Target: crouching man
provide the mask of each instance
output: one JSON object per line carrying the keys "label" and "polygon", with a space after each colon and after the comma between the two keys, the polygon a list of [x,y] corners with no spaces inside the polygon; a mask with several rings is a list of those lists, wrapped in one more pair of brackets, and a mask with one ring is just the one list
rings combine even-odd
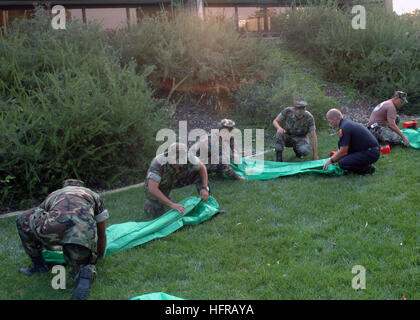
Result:
{"label": "crouching man", "polygon": [[63,188],[53,192],[37,207],[24,212],[16,220],[18,232],[24,249],[33,262],[33,266],[26,268],[20,268],[20,272],[28,276],[38,273],[48,272],[48,268],[42,255],[42,249],[57,246],[62,246],[65,263],[71,267],[70,274],[77,283],[76,287],[72,295],[72,299],[83,300],[87,297],[92,283],[96,276],[96,260],[104,256],[106,245],[106,225],[105,220],[109,217],[109,213],[104,207],[103,203],[98,194],[87,188],[83,187],[83,181],[70,179],[63,182]]}
{"label": "crouching man", "polygon": [[327,160],[324,166],[324,170],[326,170],[330,164],[338,162],[341,169],[361,175],[368,174],[373,174],[376,169],[373,164],[380,158],[380,147],[377,141],[370,131],[367,128],[360,124],[347,119],[343,119],[342,113],[336,109],[330,109],[326,116],[327,120],[332,127],[339,128],[339,134],[340,138],[338,144],[339,149],[331,158]]}
{"label": "crouching man", "polygon": [[208,184],[208,179],[207,170],[204,164],[195,156],[190,158],[187,163],[182,164],[182,159],[187,159],[187,145],[180,143],[174,143],[169,148],[168,152],[156,156],[152,161],[146,175],[145,184],[146,202],[143,208],[150,218],[157,218],[165,213],[168,207],[183,214],[186,214],[186,207],[174,202],[170,197],[170,192],[175,189],[194,184],[203,201],[208,201],[210,194],[210,188]]}

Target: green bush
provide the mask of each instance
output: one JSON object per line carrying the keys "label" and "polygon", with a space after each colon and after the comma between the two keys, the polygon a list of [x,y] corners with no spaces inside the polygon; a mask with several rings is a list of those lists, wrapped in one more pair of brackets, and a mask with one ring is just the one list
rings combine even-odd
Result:
{"label": "green bush", "polygon": [[25,199],[40,198],[60,186],[63,179],[76,177],[86,182],[89,187],[103,188],[122,183],[142,180],[157,146],[155,139],[156,133],[160,128],[167,126],[167,116],[163,101],[154,99],[145,75],[138,74],[133,63],[122,67],[117,53],[111,50],[103,35],[95,25],[85,26],[76,22],[67,23],[67,30],[53,30],[50,26],[50,19],[38,11],[36,19],[16,22],[5,37],[0,38],[0,101],[1,105],[0,122],[0,200],[3,206],[25,206],[29,204]]}
{"label": "green bush", "polygon": [[311,112],[314,117],[317,128],[325,128],[328,124],[325,120],[325,114],[331,108],[338,107],[338,103],[335,98],[327,96],[322,88],[322,84],[316,81],[314,77],[307,74],[305,71],[293,68],[284,68],[276,76],[275,80],[270,79],[265,81],[243,86],[235,94],[237,112],[247,118],[252,118],[255,123],[264,128],[272,128],[272,120],[285,108],[293,105],[293,100],[298,97],[304,97],[308,102],[307,110]]}
{"label": "green bush", "polygon": [[197,15],[186,12],[179,12],[174,16],[163,11],[153,16],[146,16],[140,20],[138,25],[116,32],[114,36],[114,46],[120,50],[123,64],[136,59],[139,69],[154,65],[155,69],[151,75],[151,79],[155,86],[170,89],[176,84],[181,82],[184,87],[191,90],[217,90],[221,88],[229,88],[237,86],[242,81],[248,79],[263,78],[267,72],[265,65],[265,60],[268,54],[266,46],[258,39],[254,37],[240,37],[231,21],[225,21],[217,17],[207,17],[202,20]]}
{"label": "green bush", "polygon": [[399,16],[394,13],[388,13],[382,8],[376,6],[366,5],[366,29],[356,30],[352,28],[352,20],[355,15],[351,13],[351,6],[339,7],[336,1],[328,1],[319,6],[310,7],[303,9],[295,8],[274,18],[273,25],[274,29],[282,34],[293,49],[303,53],[323,66],[332,80],[349,82],[366,93],[374,96],[380,100],[390,99],[396,89],[408,92],[409,104],[403,109],[408,113],[420,113],[420,30],[418,26],[419,16],[415,15]]}

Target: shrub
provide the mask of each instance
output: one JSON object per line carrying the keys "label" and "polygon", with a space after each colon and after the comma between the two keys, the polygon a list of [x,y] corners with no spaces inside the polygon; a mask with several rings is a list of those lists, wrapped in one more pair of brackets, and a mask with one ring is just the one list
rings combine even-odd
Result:
{"label": "shrub", "polygon": [[133,63],[121,67],[119,57],[106,43],[105,38],[96,25],[85,26],[75,22],[67,23],[67,30],[54,30],[49,27],[50,20],[38,11],[36,19],[17,21],[6,36],[0,39],[0,92],[2,97],[0,119],[0,198],[3,206],[26,206],[29,198],[40,198],[60,186],[63,179],[73,177],[83,180],[90,187],[104,188],[123,182],[141,180],[156,150],[155,134],[160,128],[167,125],[166,112],[162,101],[154,99],[145,74],[137,74]]}
{"label": "shrub", "polygon": [[270,78],[265,81],[243,86],[235,94],[235,103],[238,113],[247,118],[252,118],[255,123],[264,128],[272,129],[272,120],[278,115],[280,111],[289,106],[293,105],[293,100],[298,97],[304,97],[309,103],[307,110],[311,112],[314,117],[317,128],[325,128],[327,124],[325,117],[326,112],[331,108],[338,107],[338,102],[335,98],[326,96],[321,82],[317,81],[315,77],[310,75],[302,69],[284,67],[278,69],[274,79]]}
{"label": "shrub", "polygon": [[156,86],[171,89],[176,84],[182,82],[183,87],[192,90],[208,90],[235,87],[243,80],[248,79],[263,78],[267,71],[265,67],[265,60],[268,54],[267,48],[259,39],[252,37],[240,37],[231,21],[225,21],[216,17],[207,17],[203,20],[196,15],[186,12],[178,12],[174,17],[163,11],[153,16],[146,16],[135,26],[116,32],[114,38],[114,46],[120,50],[123,64],[135,59],[140,69],[149,66],[155,66],[155,70],[151,75],[151,79]]}
{"label": "shrub", "polygon": [[282,33],[291,47],[321,64],[331,79],[351,83],[356,87],[381,100],[389,99],[396,90],[402,90],[408,93],[410,103],[404,108],[407,113],[419,113],[420,107],[420,30],[416,24],[418,18],[415,14],[401,17],[393,13],[388,13],[376,6],[367,5],[366,30],[353,30],[351,22],[354,16],[351,12],[351,6],[340,8],[336,1],[329,1],[320,6],[315,6],[302,9],[294,8],[287,13],[278,15],[273,24],[276,30]]}

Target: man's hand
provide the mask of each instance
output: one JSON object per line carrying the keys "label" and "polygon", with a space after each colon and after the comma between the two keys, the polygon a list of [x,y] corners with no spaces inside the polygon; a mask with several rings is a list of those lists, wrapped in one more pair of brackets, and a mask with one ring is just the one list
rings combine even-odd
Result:
{"label": "man's hand", "polygon": [[205,202],[209,200],[209,192],[207,190],[203,189],[201,189],[200,194],[200,196]]}
{"label": "man's hand", "polygon": [[239,180],[246,180],[246,178],[242,176],[239,176]]}
{"label": "man's hand", "polygon": [[180,213],[185,214],[187,208],[181,205],[176,203],[173,203],[170,205],[171,209],[178,211]]}
{"label": "man's hand", "polygon": [[277,129],[277,133],[280,135],[284,134],[287,132],[282,128],[281,127]]}
{"label": "man's hand", "polygon": [[103,221],[97,224],[97,233],[98,237],[97,246],[98,258],[103,258],[105,254],[107,241],[106,228],[106,221]]}
{"label": "man's hand", "polygon": [[63,250],[62,246],[57,245],[53,245],[55,246],[47,247],[48,250],[53,251],[63,251]]}
{"label": "man's hand", "polygon": [[408,147],[410,146],[410,144],[409,140],[405,137],[404,136],[403,141],[405,146]]}
{"label": "man's hand", "polygon": [[328,169],[329,165],[333,164],[332,163],[331,159],[328,159],[326,163],[324,165],[323,170],[327,170]]}

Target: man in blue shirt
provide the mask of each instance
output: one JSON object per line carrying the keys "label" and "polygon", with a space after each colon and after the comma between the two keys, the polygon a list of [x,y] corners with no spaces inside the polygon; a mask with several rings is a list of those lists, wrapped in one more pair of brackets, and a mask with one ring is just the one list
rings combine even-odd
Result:
{"label": "man in blue shirt", "polygon": [[341,169],[360,174],[371,174],[375,172],[375,168],[372,164],[378,160],[380,156],[380,147],[376,139],[368,129],[362,125],[347,119],[343,119],[342,113],[337,109],[330,109],[326,116],[327,120],[332,127],[339,128],[340,138],[338,144],[339,150],[324,164],[324,169],[327,169],[330,164],[338,162]]}

